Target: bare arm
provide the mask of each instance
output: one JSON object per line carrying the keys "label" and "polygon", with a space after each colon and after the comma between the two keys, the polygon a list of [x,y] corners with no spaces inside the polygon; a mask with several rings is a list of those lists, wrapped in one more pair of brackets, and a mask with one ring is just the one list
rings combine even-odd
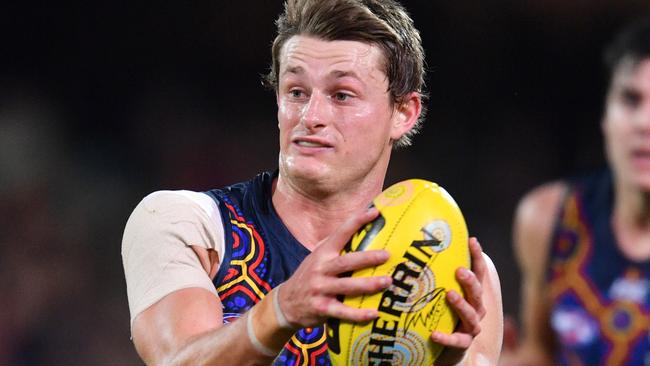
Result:
{"label": "bare arm", "polygon": [[[274,356],[267,356],[258,351],[251,342],[246,329],[246,317],[251,315],[250,311],[241,318],[231,324],[223,325],[223,316],[219,299],[206,290],[198,288],[189,288],[172,293],[143,312],[135,319],[133,327],[133,340],[139,354],[148,365],[248,365],[269,364]],[[255,318],[267,319],[264,326],[255,327],[256,337],[268,347],[279,350],[293,334],[293,330],[279,327],[275,319],[269,295],[255,306],[256,310]]]}
{"label": "bare arm", "polygon": [[456,273],[458,279],[466,292],[466,300],[454,291],[449,291],[447,298],[460,317],[461,322],[458,330],[449,336],[435,331],[431,338],[436,342],[446,345],[447,348],[436,362],[436,366],[441,365],[495,365],[498,361],[502,343],[503,325],[503,315],[500,284],[496,269],[490,258],[483,252],[476,238],[470,238],[469,245],[472,258],[472,270],[458,269]]}
{"label": "bare arm", "polygon": [[[380,264],[386,261],[389,255],[383,251],[358,252],[340,256],[341,249],[359,227],[377,216],[376,208],[364,212],[349,220],[336,232],[322,242],[302,263],[291,278],[282,285],[278,298],[279,304],[286,317],[293,326],[288,328],[282,328],[277,320],[272,298],[276,288],[237,321],[227,325],[222,325],[223,317],[220,300],[206,289],[192,288],[175,291],[148,308],[135,318],[133,326],[133,338],[138,352],[147,364],[162,365],[246,365],[269,364],[298,327],[318,326],[330,316],[352,321],[368,321],[378,316],[375,310],[354,309],[345,306],[336,299],[337,294],[364,294],[376,292],[390,285],[389,279],[384,277],[372,277],[353,279],[338,277],[340,273]],[[266,355],[253,345],[253,338],[275,354]],[[246,320],[252,316],[252,336]]]}
{"label": "bare arm", "polygon": [[481,333],[474,339],[474,344],[468,349],[467,365],[495,365],[498,361],[502,345],[503,323],[503,312],[501,291],[499,278],[495,266],[489,257],[483,253],[483,257],[485,261],[485,271],[482,271],[480,278],[483,288],[483,294],[482,301],[486,310],[486,315],[482,320],[480,324]]}
{"label": "bare arm", "polygon": [[509,356],[508,365],[552,365],[553,339],[552,331],[550,327],[550,305],[546,296],[547,292],[545,277],[552,233],[560,203],[567,187],[562,183],[555,182],[540,187],[527,194],[521,201],[516,212],[513,233],[514,250],[522,274],[521,291],[522,296],[520,305],[523,336],[521,343]]}

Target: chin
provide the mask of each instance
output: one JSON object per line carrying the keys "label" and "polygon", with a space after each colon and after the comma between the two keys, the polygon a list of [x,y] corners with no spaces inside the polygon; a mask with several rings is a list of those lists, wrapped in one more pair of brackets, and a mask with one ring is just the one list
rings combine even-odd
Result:
{"label": "chin", "polygon": [[307,168],[302,168],[292,169],[290,173],[295,178],[305,181],[313,182],[315,184],[327,180],[328,177],[331,177],[331,174],[329,174],[329,170],[321,167],[312,168],[311,166]]}
{"label": "chin", "polygon": [[646,192],[650,192],[650,173],[646,173],[644,174],[638,174],[635,176],[633,181],[634,183],[640,191]]}
{"label": "chin", "polygon": [[331,176],[331,170],[329,166],[324,164],[316,164],[312,161],[305,161],[301,159],[294,159],[291,158],[281,161],[281,172],[289,179],[306,182],[310,182],[314,184],[318,184],[326,180]]}
{"label": "chin", "polygon": [[648,193],[650,193],[650,178],[646,178],[648,179],[644,179],[638,182],[638,189],[643,192]]}

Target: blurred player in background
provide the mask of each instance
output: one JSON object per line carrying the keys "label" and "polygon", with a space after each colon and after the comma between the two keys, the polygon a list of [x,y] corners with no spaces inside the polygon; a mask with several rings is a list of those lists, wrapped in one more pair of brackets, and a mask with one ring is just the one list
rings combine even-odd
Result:
{"label": "blurred player in background", "polygon": [[650,19],[645,19],[630,26],[617,36],[605,52],[605,61],[611,77],[601,126],[604,137],[609,169],[588,176],[545,184],[533,190],[522,199],[516,213],[514,228],[514,244],[523,277],[521,311],[524,335],[520,345],[515,345],[511,334],[506,334],[507,343],[502,365],[650,365]]}
{"label": "blurred player in background", "polygon": [[[342,273],[386,262],[389,253],[381,250],[338,255],[353,233],[378,214],[367,206],[381,191],[393,147],[409,144],[422,120],[423,52],[418,33],[406,11],[394,1],[299,0],[289,1],[278,21],[278,33],[272,49],[272,68],[268,80],[276,92],[280,138],[279,171],[262,173],[250,181],[203,193],[184,191],[160,191],[147,196],[132,213],[125,230],[122,250],[132,322],[133,341],[139,354],[147,364],[198,364],[243,365],[248,364],[329,365],[323,324],[329,316],[361,323],[377,317],[376,310],[346,308],[336,295],[369,294],[388,288],[391,282],[389,277],[339,278]],[[455,334],[432,333],[432,341],[448,346],[436,364],[495,364],[501,347],[501,301],[497,273],[488,257],[483,255],[476,239],[471,239],[472,271],[460,269],[456,272],[468,299],[451,290],[446,298],[461,319]]]}

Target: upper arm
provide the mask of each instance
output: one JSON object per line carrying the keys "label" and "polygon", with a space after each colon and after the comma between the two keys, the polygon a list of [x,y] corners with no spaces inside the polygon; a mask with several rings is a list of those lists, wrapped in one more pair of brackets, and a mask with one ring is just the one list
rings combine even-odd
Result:
{"label": "upper arm", "polygon": [[524,335],[525,346],[534,347],[546,350],[550,347],[549,306],[546,289],[545,276],[552,237],[558,211],[567,188],[561,181],[544,185],[528,193],[521,201],[516,211],[513,230],[513,239],[515,254],[522,274],[522,296],[520,305]]}
{"label": "upper arm", "polygon": [[223,229],[216,205],[207,209],[192,198],[201,193],[165,191],[152,194],[143,199],[130,216],[125,228],[122,246],[122,253],[132,325],[133,340],[139,353],[145,361],[158,364],[161,359],[194,336],[220,326],[222,322],[222,308],[215,288],[212,282],[219,264],[219,252],[223,252]]}
{"label": "upper arm", "polygon": [[151,306],[138,315],[133,322],[133,339],[137,352],[147,364],[160,364],[168,357],[173,355],[184,345],[193,338],[222,326],[223,322],[222,306],[220,300],[210,292],[200,288],[187,288],[173,292]]}

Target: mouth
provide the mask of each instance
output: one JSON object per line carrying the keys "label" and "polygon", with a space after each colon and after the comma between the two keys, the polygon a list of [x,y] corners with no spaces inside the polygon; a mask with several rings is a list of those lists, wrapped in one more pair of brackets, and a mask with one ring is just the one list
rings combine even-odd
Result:
{"label": "mouth", "polygon": [[650,149],[635,149],[631,151],[631,156],[633,163],[639,167],[650,167]]}
{"label": "mouth", "polygon": [[301,147],[310,148],[331,148],[332,146],[324,140],[316,138],[312,138],[300,137],[302,138],[297,138],[293,140],[293,143]]}
{"label": "mouth", "polygon": [[635,158],[650,158],[650,150],[640,149],[636,149],[632,151],[632,156]]}

